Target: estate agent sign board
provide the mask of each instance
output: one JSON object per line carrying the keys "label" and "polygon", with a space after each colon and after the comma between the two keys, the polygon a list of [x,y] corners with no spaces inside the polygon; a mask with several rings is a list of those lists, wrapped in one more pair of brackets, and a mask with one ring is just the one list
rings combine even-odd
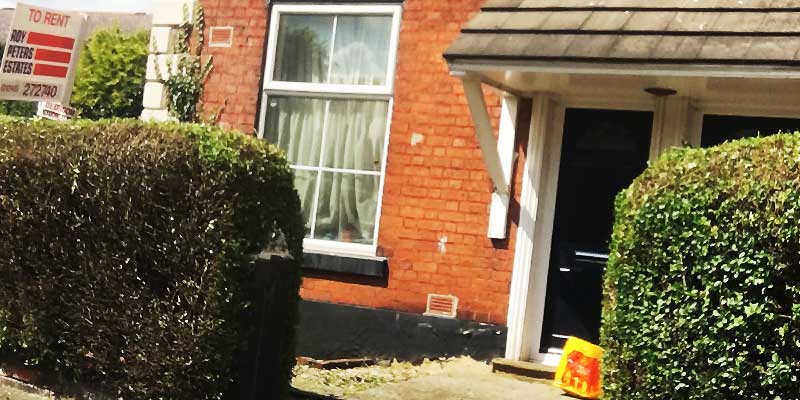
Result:
{"label": "estate agent sign board", "polygon": [[71,95],[75,69],[84,32],[86,16],[79,13],[59,11],[18,3],[7,41],[0,71],[0,99],[32,101],[44,101],[68,104]]}

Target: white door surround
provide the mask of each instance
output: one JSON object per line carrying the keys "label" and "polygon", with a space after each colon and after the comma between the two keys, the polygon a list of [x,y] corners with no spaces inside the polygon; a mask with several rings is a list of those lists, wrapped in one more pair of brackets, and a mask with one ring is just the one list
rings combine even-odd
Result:
{"label": "white door surround", "polygon": [[516,360],[539,358],[533,351],[539,347],[530,345],[541,337],[547,282],[548,265],[556,194],[565,108],[560,99],[548,94],[540,93],[533,96],[530,130],[523,175],[523,183],[520,201],[521,206],[515,251],[508,315],[508,329],[506,349],[506,358]]}
{"label": "white door surround", "polygon": [[[629,102],[594,98],[590,103],[579,99],[561,98],[552,94],[537,93],[533,95],[533,107],[529,140],[522,187],[520,223],[518,228],[509,304],[506,358],[514,360],[532,360],[549,364],[558,363],[558,355],[539,352],[544,318],[556,199],[566,108],[585,108],[642,111],[654,112],[654,122],[651,134],[651,161],[673,146],[680,146],[683,142],[699,144],[699,113],[688,98],[653,98],[649,105],[632,106]],[[698,129],[696,133],[686,128]]]}
{"label": "white door surround", "polygon": [[[739,76],[720,77],[684,77],[666,74],[622,75],[610,73],[594,74],[571,74],[565,71],[544,72],[513,70],[504,66],[470,65],[451,65],[452,75],[462,77],[467,76],[513,96],[532,98],[532,111],[528,145],[525,159],[520,204],[520,218],[517,232],[513,271],[510,286],[507,323],[506,359],[518,360],[552,361],[552,355],[539,353],[545,302],[565,112],[569,108],[581,108],[653,112],[650,160],[654,160],[670,148],[686,145],[699,146],[704,112],[710,114],[800,118],[800,79],[788,79],[775,75],[768,78]],[[645,88],[662,87],[678,90],[674,96],[658,97],[645,93]]]}

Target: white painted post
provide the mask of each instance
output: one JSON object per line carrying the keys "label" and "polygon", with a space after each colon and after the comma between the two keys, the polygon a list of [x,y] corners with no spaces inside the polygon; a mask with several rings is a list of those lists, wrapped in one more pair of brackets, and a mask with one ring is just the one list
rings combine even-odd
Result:
{"label": "white painted post", "polygon": [[651,135],[650,150],[649,158],[650,162],[655,161],[660,155],[662,151],[662,140],[665,135],[664,123],[666,111],[666,97],[655,97],[655,107],[653,117],[653,123]]}
{"label": "white painted post", "polygon": [[505,181],[502,165],[498,151],[498,146],[493,134],[491,123],[483,93],[480,80],[469,77],[463,77],[462,81],[465,91],[465,93],[482,154],[490,177],[495,187],[495,192],[507,195],[509,192],[508,185]]}
{"label": "white painted post", "polygon": [[153,20],[153,26],[151,30],[151,53],[148,58],[146,81],[144,89],[143,110],[141,119],[146,120],[166,121],[172,119],[167,108],[166,89],[163,83],[171,74],[175,72],[180,55],[171,54],[174,47],[178,28],[185,23],[184,10],[188,10],[190,19],[195,7],[195,0],[157,0],[154,5]]}
{"label": "white painted post", "polygon": [[686,141],[694,148],[700,148],[701,146],[703,119],[703,112],[698,105],[693,102],[690,102],[689,109],[687,129],[685,137]]}
{"label": "white painted post", "polygon": [[702,114],[688,97],[658,97],[656,101],[653,129],[651,139],[650,162],[654,161],[663,153],[674,147],[680,147],[687,143],[692,146],[699,147],[702,127]]}
{"label": "white painted post", "polygon": [[506,358],[513,360],[529,360],[539,353],[536,347],[541,336],[541,324],[543,320],[554,213],[565,108],[558,100],[547,94],[536,94],[533,99],[533,107],[520,203],[521,207],[509,301]]}
{"label": "white painted post", "polygon": [[[512,95],[505,95],[502,100],[502,108],[499,129],[497,148],[500,159],[504,182],[510,187],[512,182],[512,172],[515,153],[514,148],[516,137],[517,112],[518,110],[519,99]],[[510,200],[510,193],[499,193],[495,191],[492,196],[488,233],[488,237],[494,239],[505,239],[506,235]]]}

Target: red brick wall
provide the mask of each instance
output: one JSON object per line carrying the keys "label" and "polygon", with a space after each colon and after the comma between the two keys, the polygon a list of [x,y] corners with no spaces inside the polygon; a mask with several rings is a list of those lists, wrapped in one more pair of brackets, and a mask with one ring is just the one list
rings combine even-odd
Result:
{"label": "red brick wall", "polygon": [[[460,81],[451,77],[442,55],[458,34],[460,27],[479,10],[484,0],[405,0],[400,38],[393,113],[379,241],[380,251],[390,258],[388,284],[338,276],[311,274],[306,276],[300,293],[307,299],[423,313],[428,293],[453,294],[459,298],[459,318],[505,324],[519,206],[512,205],[509,241],[493,242],[487,236],[491,190]],[[208,25],[231,25],[236,28],[234,49],[210,49],[216,57],[215,69],[206,86],[206,103],[213,108],[229,100],[221,122],[246,131],[253,131],[264,41],[266,14],[262,0],[204,0]],[[491,112],[496,126],[499,113],[498,98],[490,97]],[[518,200],[522,169],[517,165],[514,188]],[[414,134],[423,136],[422,143],[411,145]],[[525,143],[519,139],[520,160],[522,164]],[[445,236],[447,241],[442,252],[440,242]]]}
{"label": "red brick wall", "polygon": [[205,85],[204,100],[206,115],[220,112],[220,125],[241,130],[246,133],[254,133],[258,99],[260,91],[260,82],[268,17],[264,0],[200,0],[205,12],[207,29],[205,39],[209,39],[208,28],[215,26],[230,26],[234,28],[232,48],[205,47],[204,54],[214,56],[214,68]]}

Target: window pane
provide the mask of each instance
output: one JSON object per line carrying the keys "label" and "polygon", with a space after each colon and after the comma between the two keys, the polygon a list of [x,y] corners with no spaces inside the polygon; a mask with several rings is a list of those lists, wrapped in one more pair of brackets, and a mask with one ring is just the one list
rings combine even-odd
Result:
{"label": "window pane", "polygon": [[287,14],[281,15],[273,79],[279,81],[318,83],[323,83],[327,81],[334,16],[326,15],[299,15]]}
{"label": "window pane", "polygon": [[368,171],[381,171],[388,110],[388,101],[338,100],[331,100],[325,149],[324,166],[330,168],[346,169]]}
{"label": "window pane", "polygon": [[264,137],[268,141],[277,145],[285,151],[291,164],[296,165],[318,167],[325,114],[326,100],[311,98],[271,96],[268,99]]}
{"label": "window pane", "polygon": [[341,84],[366,85],[385,85],[386,81],[392,22],[392,16],[338,16],[333,59],[333,65],[330,83]]}
{"label": "window pane", "polygon": [[322,173],[322,177],[314,238],[318,239],[367,244],[373,244],[380,176],[358,175],[342,173]]}
{"label": "window pane", "polygon": [[313,171],[294,170],[295,179],[294,180],[295,187],[297,191],[302,204],[302,213],[305,224],[305,229],[306,237],[310,235],[311,216],[314,205],[314,197],[318,173]]}
{"label": "window pane", "polygon": [[787,133],[791,133],[800,130],[800,119],[760,117],[738,116],[710,115],[705,115],[703,121],[701,147],[709,147],[721,144],[727,141],[760,136],[769,136],[780,132]]}

